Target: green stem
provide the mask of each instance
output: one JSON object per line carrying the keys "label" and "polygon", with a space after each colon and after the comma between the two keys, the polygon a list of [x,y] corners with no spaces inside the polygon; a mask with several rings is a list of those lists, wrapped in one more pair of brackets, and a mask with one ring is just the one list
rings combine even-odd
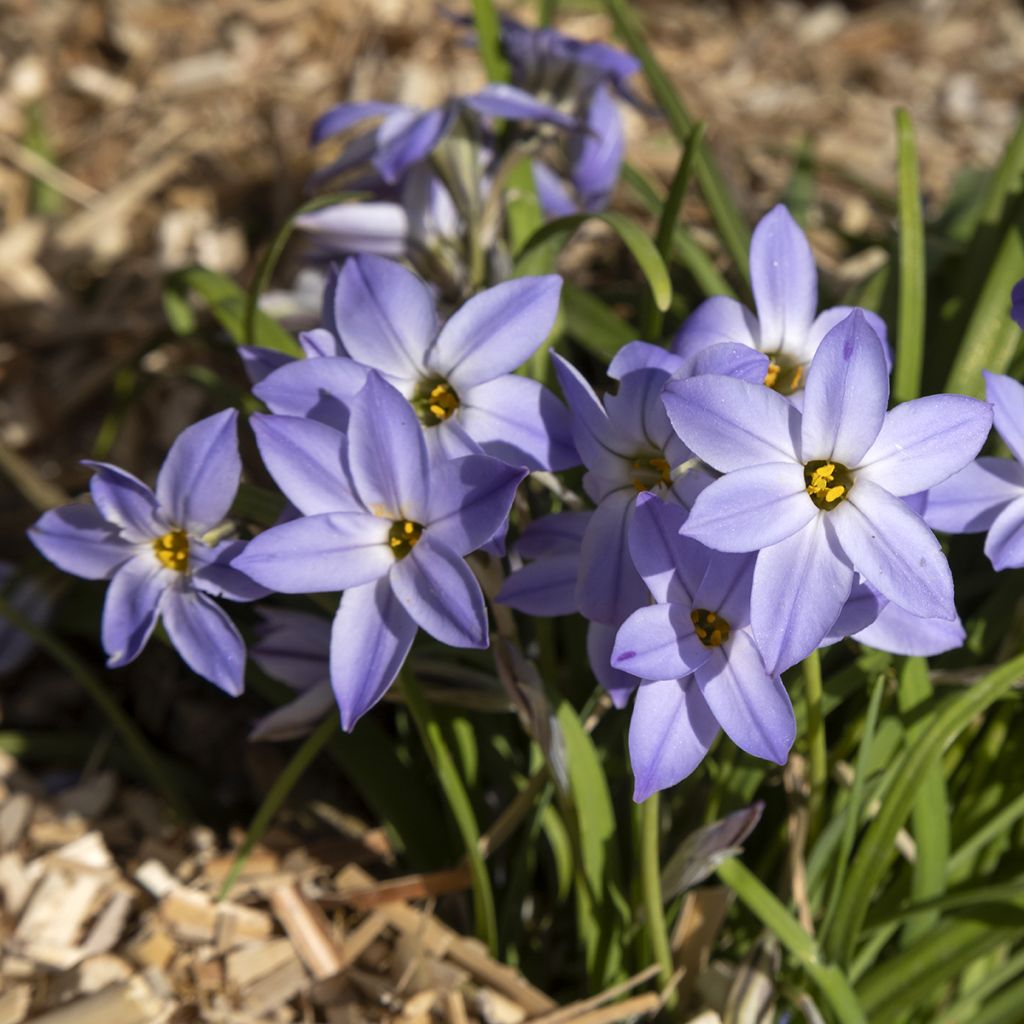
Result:
{"label": "green stem", "polygon": [[[651,948],[656,962],[660,965],[659,984],[663,988],[669,984],[674,968],[674,963],[667,930],[662,892],[659,843],[660,837],[660,793],[654,792],[641,806],[641,871],[643,898]],[[677,995],[673,990],[666,1003],[668,1009],[674,1009],[677,1002]]]}
{"label": "green stem", "polygon": [[808,710],[808,737],[811,791],[809,806],[809,826],[808,839],[811,844],[819,833],[823,823],[828,771],[824,717],[822,708],[823,684],[819,650],[815,650],[802,662]]}

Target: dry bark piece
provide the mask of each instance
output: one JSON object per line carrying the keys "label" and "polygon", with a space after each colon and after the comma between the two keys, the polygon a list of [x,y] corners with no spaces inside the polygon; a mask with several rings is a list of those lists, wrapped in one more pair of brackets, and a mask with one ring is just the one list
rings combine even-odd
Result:
{"label": "dry bark piece", "polygon": [[341,971],[344,963],[332,936],[330,924],[320,907],[305,898],[295,883],[277,888],[271,895],[271,908],[294,945],[296,951],[316,980],[323,980]]}

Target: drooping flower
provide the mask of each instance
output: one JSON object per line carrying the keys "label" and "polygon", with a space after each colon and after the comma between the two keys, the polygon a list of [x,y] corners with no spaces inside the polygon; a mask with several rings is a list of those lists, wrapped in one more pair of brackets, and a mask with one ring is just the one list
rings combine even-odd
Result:
{"label": "drooping flower", "polygon": [[654,792],[679,782],[697,767],[721,729],[745,752],[783,765],[794,740],[796,726],[792,706],[778,674],[767,671],[751,631],[750,604],[754,556],[716,553],[680,534],[687,513],[649,494],[640,494],[630,528],[629,545],[638,570],[656,603],[639,608],[623,623],[616,637],[611,659],[612,666],[640,678],[630,724],[629,748],[635,779],[634,800],[641,802]]}
{"label": "drooping flower", "polygon": [[503,528],[517,487],[526,472],[479,453],[430,464],[422,430],[410,404],[376,372],[372,370],[351,405],[346,434],[316,420],[276,415],[252,417],[260,453],[273,479],[302,516],[267,530],[250,542],[236,564],[264,585],[282,593],[344,592],[332,626],[329,673],[346,731],[383,696],[404,662],[418,627],[450,646],[484,648],[489,640],[482,590],[463,559]]}
{"label": "drooping flower", "polygon": [[362,386],[368,368],[377,371],[406,397],[423,428],[433,460],[482,452],[529,469],[563,469],[578,463],[564,406],[539,382],[512,372],[544,342],[556,319],[562,280],[556,275],[517,278],[481,292],[459,308],[439,330],[434,300],[421,280],[400,265],[374,256],[362,255],[348,259],[326,297],[329,330],[310,332],[301,340],[311,356],[318,348],[321,358],[292,362],[266,377],[253,390],[273,412],[318,418],[344,431],[349,403]]}
{"label": "drooping flower", "polygon": [[160,619],[172,644],[192,670],[233,696],[242,692],[246,648],[236,626],[210,597],[249,602],[267,593],[230,563],[245,546],[244,541],[217,539],[237,491],[241,470],[237,441],[237,411],[228,409],[188,427],[174,442],[158,474],[155,491],[126,471],[105,463],[86,462],[95,472],[90,485],[93,505],[72,504],[45,513],[29,531],[30,540],[55,566],[88,580],[110,579],[103,610],[101,637],[110,667],[120,667],[136,659]]}
{"label": "drooping flower", "polygon": [[[852,307],[836,306],[815,315],[818,303],[816,266],[807,238],[784,206],[776,205],[756,226],[751,240],[750,269],[756,316],[734,298],[716,295],[704,301],[683,324],[671,344],[674,352],[688,361],[710,347],[726,342],[750,347],[768,355],[770,363],[763,383],[787,396],[802,388],[811,359],[830,330],[852,313]],[[875,334],[881,339],[887,368],[891,364],[884,321],[873,312],[861,310]]]}
{"label": "drooping flower", "polygon": [[719,551],[758,552],[752,592],[752,627],[769,671],[780,671],[810,653],[827,636],[848,599],[857,573],[890,601],[916,616],[952,621],[956,616],[950,570],[935,536],[902,498],[938,484],[969,462],[981,447],[992,421],[987,404],[957,394],[920,398],[886,412],[889,391],[883,344],[859,310],[828,332],[808,371],[802,412],[773,390],[722,376],[707,376],[669,383],[664,400],[676,432],[703,460],[724,474],[697,497],[683,533]]}
{"label": "drooping flower", "polygon": [[1013,459],[991,456],[981,457],[928,491],[924,498],[924,518],[933,529],[952,534],[987,532],[984,551],[997,571],[1024,566],[1024,386],[1007,376],[985,371],[986,397],[993,407],[995,428],[1012,453]]}

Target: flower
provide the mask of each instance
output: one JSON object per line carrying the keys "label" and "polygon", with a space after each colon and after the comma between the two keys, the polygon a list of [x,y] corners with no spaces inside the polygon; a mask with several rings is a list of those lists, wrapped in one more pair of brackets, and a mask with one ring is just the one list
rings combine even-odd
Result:
{"label": "flower", "polygon": [[483,592],[463,559],[503,528],[517,487],[526,472],[478,453],[430,465],[423,433],[410,404],[375,371],[368,372],[364,386],[352,401],[346,434],[316,420],[276,415],[253,416],[253,425],[262,458],[275,482],[302,516],[266,530],[249,543],[235,565],[261,583],[283,594],[344,591],[331,630],[330,677],[346,731],[383,696],[404,662],[418,627],[450,646],[483,648],[489,644]]}
{"label": "flower", "polygon": [[[802,388],[810,360],[829,331],[853,312],[850,306],[831,307],[814,316],[817,305],[817,274],[808,240],[785,207],[778,204],[761,219],[753,233],[750,252],[751,283],[757,312],[756,316],[735,299],[716,295],[704,301],[683,324],[672,343],[673,351],[688,360],[712,346],[727,342],[753,348],[768,355],[770,363],[763,383],[783,394],[792,394]],[[861,310],[876,335],[881,339],[887,368],[891,365],[885,324],[875,313]]]}
{"label": "flower", "polygon": [[1024,330],[1024,280],[1020,280],[1014,287],[1011,294],[1011,318]]}
{"label": "flower", "polygon": [[1007,376],[985,371],[986,397],[993,407],[995,428],[1011,451],[1013,458],[981,457],[928,491],[924,498],[924,519],[933,529],[953,534],[987,532],[984,551],[997,571],[1024,566],[1024,386]]}
{"label": "flower", "polygon": [[802,412],[773,390],[723,376],[705,376],[670,383],[664,401],[675,431],[703,460],[724,474],[698,496],[682,532],[719,551],[758,552],[752,591],[752,627],[769,671],[780,671],[810,653],[827,636],[850,595],[856,572],[890,601],[918,617],[955,619],[950,569],[934,535],[902,499],[945,480],[975,456],[992,424],[987,404],[959,395],[938,395],[910,401],[887,413],[888,380],[882,343],[862,313],[856,310],[826,335],[808,371]]}
{"label": "flower", "polygon": [[565,408],[551,392],[535,380],[512,373],[547,338],[557,314],[562,280],[556,275],[517,278],[481,292],[468,301],[439,329],[433,297],[421,280],[400,265],[376,256],[360,255],[347,260],[325,299],[330,330],[310,331],[302,340],[310,355],[318,348],[326,358],[294,362],[267,376],[253,391],[276,413],[316,417],[344,431],[349,403],[362,386],[368,368],[379,372],[406,397],[422,425],[433,460],[482,452],[529,469],[563,469],[578,463]]}
{"label": "flower", "polygon": [[630,527],[629,545],[636,567],[657,603],[640,608],[624,621],[615,638],[611,666],[640,677],[629,729],[629,750],[635,778],[634,800],[638,802],[688,776],[704,757],[721,728],[743,751],[783,765],[794,740],[796,727],[792,706],[778,673],[767,671],[750,628],[750,603],[753,556],[716,553],[680,534],[687,513],[646,492],[636,499],[637,510]]}
{"label": "flower", "polygon": [[237,601],[251,601],[267,593],[229,563],[246,545],[240,540],[217,540],[238,488],[241,466],[237,443],[237,411],[226,410],[190,426],[175,440],[158,474],[155,491],[128,472],[106,463],[85,462],[96,471],[89,486],[94,505],[72,504],[45,513],[29,531],[29,537],[42,554],[64,571],[90,580],[110,579],[104,605],[101,635],[110,668],[126,665],[140,655],[159,618],[174,646],[193,671],[235,697],[242,692],[245,650],[242,638],[229,617],[211,599],[211,595]]}

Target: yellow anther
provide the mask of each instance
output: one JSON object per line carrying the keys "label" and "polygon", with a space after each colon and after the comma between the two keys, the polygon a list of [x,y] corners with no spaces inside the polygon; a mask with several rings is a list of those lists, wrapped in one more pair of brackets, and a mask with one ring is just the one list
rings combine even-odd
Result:
{"label": "yellow anther", "polygon": [[770,388],[774,388],[782,368],[778,363],[771,360],[763,382],[766,387]]}
{"label": "yellow anther", "polygon": [[723,635],[721,629],[716,629],[711,632],[708,642],[709,646],[721,646],[723,639]]}
{"label": "yellow anther", "polygon": [[412,521],[405,520],[393,523],[389,533],[389,545],[397,559],[404,558],[418,542],[422,534],[423,527],[419,524]]}
{"label": "yellow anther", "polygon": [[793,372],[792,379],[788,389],[792,392],[795,392],[800,386],[804,372],[804,365],[798,365]]}
{"label": "yellow anther", "polygon": [[780,353],[769,355],[769,365],[763,381],[764,385],[782,394],[791,394],[797,391],[801,386],[805,370],[803,364],[794,364]]}
{"label": "yellow anther", "polygon": [[806,464],[804,468],[804,476],[806,491],[816,507],[828,512],[848,496],[849,490],[853,483],[853,477],[849,470],[841,464],[825,460],[817,460]]}
{"label": "yellow anther", "polygon": [[729,640],[731,629],[730,624],[718,614],[705,609],[692,609],[691,614],[691,621],[694,625],[694,631],[699,640],[707,647],[719,647]]}
{"label": "yellow anther", "polygon": [[186,532],[180,529],[171,531],[156,539],[153,543],[153,548],[157,558],[164,567],[179,572],[186,572],[188,568],[189,550],[189,539]]}
{"label": "yellow anther", "polygon": [[452,416],[460,406],[459,398],[448,382],[435,380],[421,383],[411,401],[422,423],[426,426],[435,426]]}
{"label": "yellow anther", "polygon": [[666,459],[660,456],[639,456],[632,460],[632,467],[636,472],[633,476],[631,481],[634,488],[638,493],[650,490],[658,485],[671,486],[671,467]]}
{"label": "yellow anther", "polygon": [[830,503],[838,500],[845,493],[846,489],[843,485],[837,485],[830,488],[825,492],[825,500]]}
{"label": "yellow anther", "polygon": [[706,621],[710,624],[716,623],[717,617],[715,613],[710,611],[706,613]]}

